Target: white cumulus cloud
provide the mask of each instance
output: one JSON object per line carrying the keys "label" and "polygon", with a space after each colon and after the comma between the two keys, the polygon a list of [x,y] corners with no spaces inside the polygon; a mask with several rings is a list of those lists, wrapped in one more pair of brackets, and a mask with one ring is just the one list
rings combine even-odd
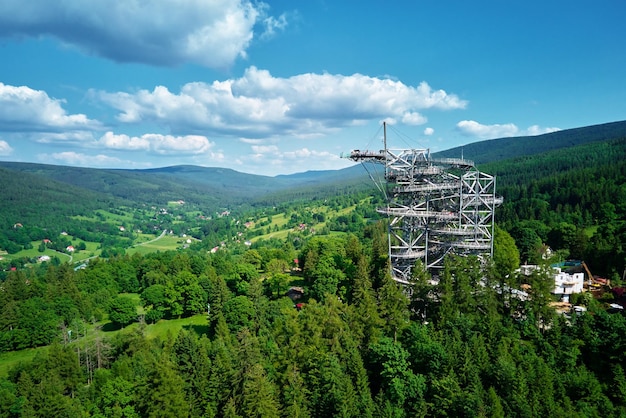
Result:
{"label": "white cumulus cloud", "polygon": [[94,131],[78,130],[76,131],[48,132],[40,133],[33,133],[29,135],[31,139],[39,143],[56,143],[77,144],[81,144],[85,145],[88,144],[94,140]]}
{"label": "white cumulus cloud", "polygon": [[337,155],[326,151],[322,151],[310,150],[307,148],[303,148],[298,150],[292,151],[288,151],[281,154],[287,159],[298,160],[303,158],[312,159],[325,159],[338,160],[340,157]]}
{"label": "white cumulus cloud", "polygon": [[245,0],[185,0],[134,1],[118,0],[65,0],[59,1],[37,0],[5,0],[0,3],[0,36],[51,36],[88,52],[120,62],[139,62],[157,65],[174,65],[186,62],[192,62],[212,68],[227,68],[238,58],[246,56],[246,51],[254,37],[255,25],[260,24],[264,29],[264,34],[272,34],[288,25],[285,16],[274,17],[266,15],[269,8],[265,3]]}
{"label": "white cumulus cloud", "polygon": [[305,160],[313,162],[316,170],[333,170],[343,168],[352,165],[344,159],[340,158],[338,154],[322,150],[311,150],[307,148],[303,148],[298,150],[286,152],[283,154],[282,166],[286,168],[289,167],[288,172],[300,172],[304,171],[301,162]]}
{"label": "white cumulus cloud", "polygon": [[8,156],[12,154],[13,150],[11,146],[5,141],[4,140],[0,140],[0,156]]}
{"label": "white cumulus cloud", "polygon": [[205,137],[198,135],[175,136],[171,135],[153,134],[145,134],[141,136],[130,136],[123,134],[115,134],[112,132],[106,132],[100,139],[98,143],[105,148],[118,150],[135,151],[139,150],[152,152],[158,154],[201,154],[207,152],[214,144]]}
{"label": "white cumulus cloud", "polygon": [[404,124],[411,125],[421,125],[427,122],[427,118],[417,112],[406,112],[402,117],[402,121]]}
{"label": "white cumulus cloud", "polygon": [[262,154],[273,153],[275,154],[279,152],[279,148],[275,145],[252,145],[251,147],[252,151],[256,154]]}
{"label": "white cumulus cloud", "polygon": [[69,114],[62,108],[63,100],[50,98],[45,91],[35,90],[25,86],[13,86],[0,83],[0,131],[54,132],[72,130],[95,129],[101,125],[97,122],[89,119],[83,114]]}
{"label": "white cumulus cloud", "polygon": [[518,127],[514,124],[510,123],[508,124],[502,124],[484,125],[472,120],[464,120],[457,123],[457,127],[463,134],[483,139],[488,139],[515,136],[519,131]]}
{"label": "white cumulus cloud", "polygon": [[420,112],[429,109],[443,110],[464,108],[467,103],[453,94],[449,94],[442,90],[434,90],[424,81],[416,87],[403,84],[399,81],[356,74],[348,76],[340,75],[307,73],[286,78],[273,77],[268,71],[249,67],[241,78],[209,83],[197,82],[185,84],[179,93],[175,93],[163,86],[157,86],[152,91],[142,90],[133,93],[92,91],[91,95],[119,111],[117,120],[127,123],[156,122],[169,126],[173,133],[182,134],[205,132],[255,139],[278,135],[305,136],[328,133],[336,129],[381,118],[395,118],[409,124],[424,124],[426,120]]}
{"label": "white cumulus cloud", "polygon": [[115,134],[109,131],[104,134],[99,140],[99,144],[106,148],[121,150],[128,150],[132,151],[137,150],[142,150],[147,151],[150,147],[150,143],[146,138],[140,137],[133,137],[123,134]]}
{"label": "white cumulus cloud", "polygon": [[262,144],[264,140],[260,139],[240,138],[239,141],[246,144],[257,145]]}
{"label": "white cumulus cloud", "polygon": [[132,167],[143,166],[143,164],[138,164],[133,161],[129,161],[100,154],[95,155],[79,153],[72,151],[63,152],[48,154],[39,154],[38,157],[39,160],[46,163],[67,165],[71,166],[94,167],[116,167],[123,166]]}
{"label": "white cumulus cloud", "polygon": [[432,127],[428,127],[424,129],[424,135],[428,136],[432,136],[434,133],[434,129]]}
{"label": "white cumulus cloud", "polygon": [[261,38],[265,39],[270,38],[274,36],[279,32],[284,31],[288,24],[287,14],[282,14],[278,17],[270,16],[266,17],[263,21],[264,31],[261,35]]}
{"label": "white cumulus cloud", "polygon": [[537,125],[531,125],[526,131],[526,135],[533,136],[554,132],[561,130],[560,128],[554,127],[547,127],[543,128]]}
{"label": "white cumulus cloud", "polygon": [[465,135],[476,137],[482,139],[489,139],[518,136],[533,136],[557,131],[561,128],[549,127],[551,128],[542,128],[537,125],[533,125],[526,129],[527,130],[519,129],[514,123],[486,125],[480,123],[472,120],[464,120],[457,123],[457,129]]}
{"label": "white cumulus cloud", "polygon": [[305,147],[291,150],[282,150],[274,145],[260,146],[255,145],[251,147],[252,153],[248,154],[242,154],[237,161],[241,166],[257,174],[266,174],[270,175],[273,172],[293,173],[306,171],[302,164],[303,160],[307,162],[306,167],[312,166],[319,170],[343,168],[350,165],[346,160],[342,160],[338,154],[322,150],[316,150]]}

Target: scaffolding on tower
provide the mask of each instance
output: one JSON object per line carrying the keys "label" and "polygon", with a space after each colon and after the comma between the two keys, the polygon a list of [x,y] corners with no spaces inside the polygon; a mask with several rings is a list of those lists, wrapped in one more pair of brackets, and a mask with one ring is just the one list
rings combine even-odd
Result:
{"label": "scaffolding on tower", "polygon": [[384,134],[384,149],[379,151],[368,151],[354,150],[346,157],[356,162],[384,165],[384,184],[380,189],[385,195],[388,206],[376,209],[388,218],[389,255],[393,279],[404,284],[410,284],[415,261],[420,260],[435,277],[442,268],[445,256],[449,254],[487,256],[493,256],[494,216],[495,208],[502,203],[502,198],[496,196],[496,177],[478,171],[471,160],[448,158],[432,158],[428,149],[387,149],[386,124],[383,124]]}

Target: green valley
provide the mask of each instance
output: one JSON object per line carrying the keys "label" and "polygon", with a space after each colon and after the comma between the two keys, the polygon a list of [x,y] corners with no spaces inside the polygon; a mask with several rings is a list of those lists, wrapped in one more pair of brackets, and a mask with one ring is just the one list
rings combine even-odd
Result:
{"label": "green valley", "polygon": [[[497,209],[493,259],[449,255],[436,276],[417,261],[410,283],[401,287],[390,275],[388,221],[375,210],[387,204],[382,190],[376,189],[361,165],[334,172],[311,172],[290,176],[264,177],[211,168],[184,166],[150,170],[101,170],[0,162],[0,177],[5,195],[0,205],[0,416],[330,417],[335,416],[370,417],[466,416],[523,417],[622,416],[626,415],[626,317],[622,309],[626,284],[626,124],[620,122],[530,138],[501,139],[464,148],[465,156],[477,160],[480,170],[497,175],[497,192],[504,200]],[[556,311],[564,303],[555,294],[554,266],[564,261],[580,260],[605,283],[570,295],[571,310]],[[523,273],[519,264],[536,266]],[[484,153],[483,160],[469,153]]]}

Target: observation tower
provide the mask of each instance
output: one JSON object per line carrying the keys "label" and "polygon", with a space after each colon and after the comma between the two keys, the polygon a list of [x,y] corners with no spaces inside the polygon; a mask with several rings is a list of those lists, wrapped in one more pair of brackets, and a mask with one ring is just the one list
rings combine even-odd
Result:
{"label": "observation tower", "polygon": [[[389,218],[388,232],[390,261],[394,280],[409,285],[416,260],[421,260],[426,268],[436,277],[443,266],[443,260],[447,254],[489,256],[493,255],[494,217],[495,207],[502,203],[502,199],[495,195],[496,177],[478,171],[471,160],[446,158],[432,158],[428,149],[387,149],[387,126],[383,123],[384,135],[384,149],[379,151],[368,151],[354,150],[346,157],[356,162],[370,163],[384,166],[384,178],[377,186],[385,195],[387,206],[376,210]],[[370,172],[371,180],[377,181]]]}

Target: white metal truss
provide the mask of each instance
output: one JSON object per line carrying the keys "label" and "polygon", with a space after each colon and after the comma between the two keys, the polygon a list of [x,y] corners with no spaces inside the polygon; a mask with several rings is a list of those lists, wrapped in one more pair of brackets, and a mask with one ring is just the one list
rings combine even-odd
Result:
{"label": "white metal truss", "polygon": [[385,164],[385,175],[387,206],[376,210],[389,218],[389,254],[394,280],[408,285],[411,278],[411,272],[418,258],[434,274],[443,267],[444,256],[451,253],[465,255],[473,254],[481,256],[493,254],[494,209],[503,200],[495,195],[495,177],[476,170],[472,161],[461,159],[436,159],[431,157],[428,149],[414,149],[394,150],[387,149],[376,152],[355,150],[351,152],[349,158],[355,161]]}

